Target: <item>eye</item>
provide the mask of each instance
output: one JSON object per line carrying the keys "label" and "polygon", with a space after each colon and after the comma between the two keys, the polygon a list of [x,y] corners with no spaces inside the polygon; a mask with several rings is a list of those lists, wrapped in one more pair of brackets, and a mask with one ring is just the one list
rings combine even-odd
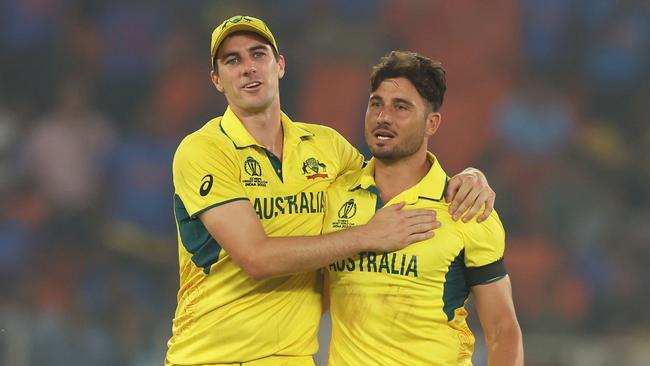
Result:
{"label": "eye", "polygon": [[372,108],[376,108],[381,106],[381,103],[375,100],[369,102],[369,106]]}
{"label": "eye", "polygon": [[224,64],[229,65],[233,65],[238,63],[239,62],[239,58],[237,57],[227,57],[223,62]]}
{"label": "eye", "polygon": [[256,51],[253,53],[253,57],[257,59],[263,58],[265,55],[266,57],[266,53],[261,51]]}
{"label": "eye", "polygon": [[397,111],[407,111],[408,109],[408,107],[406,105],[402,104],[397,104],[395,108],[396,108]]}

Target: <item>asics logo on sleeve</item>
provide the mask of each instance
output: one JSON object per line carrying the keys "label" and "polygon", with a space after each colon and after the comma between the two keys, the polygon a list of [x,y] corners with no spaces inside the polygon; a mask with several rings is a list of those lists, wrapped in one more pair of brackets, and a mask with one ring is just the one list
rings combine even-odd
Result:
{"label": "asics logo on sleeve", "polygon": [[204,176],[201,181],[202,181],[199,192],[201,196],[206,196],[210,191],[212,187],[213,183],[213,176],[209,174],[205,176]]}

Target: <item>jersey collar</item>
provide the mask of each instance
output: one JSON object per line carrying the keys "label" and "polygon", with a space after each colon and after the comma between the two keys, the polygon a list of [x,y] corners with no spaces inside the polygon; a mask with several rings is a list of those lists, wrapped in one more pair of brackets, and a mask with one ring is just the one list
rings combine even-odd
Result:
{"label": "jersey collar", "polygon": [[[240,120],[231,109],[230,107],[227,107],[220,122],[221,129],[233,142],[237,148],[243,148],[251,146],[261,146],[248,131]],[[283,128],[284,138],[285,142],[297,144],[304,139],[313,136],[313,133],[306,130],[295,124],[285,113],[281,112],[281,121]]]}
{"label": "jersey collar", "polygon": [[[392,201],[397,202],[405,201],[408,204],[415,204],[419,198],[423,198],[438,201],[443,200],[448,178],[436,157],[431,153],[427,151],[427,157],[432,164],[431,168],[428,172],[417,184],[396,196]],[[373,192],[378,192],[374,178],[375,158],[372,158],[362,170],[356,181],[352,185],[350,190],[354,190],[361,188]]]}

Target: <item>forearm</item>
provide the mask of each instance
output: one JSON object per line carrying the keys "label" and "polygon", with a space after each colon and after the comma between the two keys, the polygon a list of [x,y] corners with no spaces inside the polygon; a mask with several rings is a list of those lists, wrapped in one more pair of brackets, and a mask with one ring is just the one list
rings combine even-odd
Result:
{"label": "forearm", "polygon": [[[200,219],[210,234],[222,247],[239,267],[252,278],[258,279],[314,270],[369,249],[388,252],[399,249],[413,242],[427,239],[434,235],[429,231],[440,225],[434,220],[435,216],[431,211],[418,209],[401,211],[403,204],[394,205],[380,209],[368,223],[334,233],[316,236],[288,237],[268,237],[249,203],[242,201],[236,201],[226,205],[215,207],[202,213]],[[238,217],[237,225],[233,225],[229,218]]]}
{"label": "forearm", "polygon": [[485,284],[472,286],[471,290],[476,302],[476,307],[485,337],[488,354],[488,366],[522,366],[524,362],[523,348],[521,331],[517,319],[512,298],[512,291],[510,279],[508,274],[499,280]]}
{"label": "forearm", "polygon": [[402,248],[411,243],[428,239],[434,235],[431,231],[440,225],[434,219],[436,213],[423,209],[401,210],[404,204],[400,203],[383,208],[366,224],[328,234],[317,236],[293,237],[270,237],[264,236],[251,257],[256,262],[248,267],[254,270],[248,273],[254,278],[263,278],[299,272],[311,271],[328,265],[336,261],[350,257],[364,251],[374,250],[384,252],[390,252]]}
{"label": "forearm", "polygon": [[488,366],[519,366],[524,364],[522,337],[519,326],[515,323],[508,326],[505,326],[492,334],[486,334],[486,342],[488,354]]}
{"label": "forearm", "polygon": [[251,254],[244,265],[246,271],[252,278],[259,279],[295,273],[311,271],[324,267],[334,262],[354,255],[366,249],[362,226],[328,234],[316,236],[288,237],[266,237],[256,246],[259,250]]}

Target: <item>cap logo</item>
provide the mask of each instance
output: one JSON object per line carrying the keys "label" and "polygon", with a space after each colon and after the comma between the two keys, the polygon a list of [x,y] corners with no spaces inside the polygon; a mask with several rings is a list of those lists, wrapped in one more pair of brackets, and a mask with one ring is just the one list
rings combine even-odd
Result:
{"label": "cap logo", "polygon": [[223,23],[222,29],[224,29],[230,24],[228,23],[236,24],[244,20],[248,22],[252,22],[253,20],[246,16],[234,16],[230,18]]}

